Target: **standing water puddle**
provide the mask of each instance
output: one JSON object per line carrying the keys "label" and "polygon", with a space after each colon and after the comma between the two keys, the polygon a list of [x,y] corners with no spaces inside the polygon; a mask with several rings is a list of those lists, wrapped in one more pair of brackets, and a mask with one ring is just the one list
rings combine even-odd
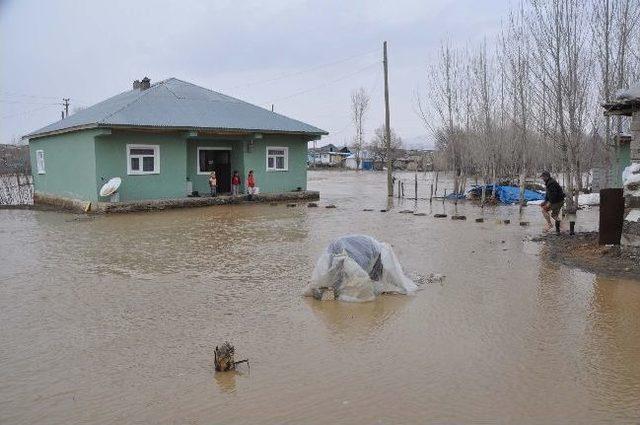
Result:
{"label": "standing water puddle", "polygon": [[[71,220],[73,215],[41,211],[0,210],[0,423],[22,424],[117,423],[223,423],[227,424],[336,423],[459,423],[475,421],[613,423],[638,422],[640,414],[640,281],[603,278],[553,263],[539,255],[541,246],[527,240],[540,233],[543,222],[537,207],[527,207],[520,218],[517,207],[479,208],[459,203],[457,213],[467,215],[466,222],[432,218],[434,213],[454,214],[454,205],[404,199],[388,212],[383,173],[309,172],[309,189],[322,191],[320,205],[337,204],[336,209],[256,205],[243,205],[106,216],[86,221]],[[413,296],[384,296],[366,304],[321,302],[301,297],[315,262],[330,240],[348,233],[363,233],[390,243],[408,274],[442,273],[447,276],[443,284],[430,284]],[[233,374],[213,374],[213,348],[227,339],[235,345],[238,358],[249,357],[252,367]],[[598,217],[597,209],[581,212],[578,230],[593,230]],[[415,209],[428,215],[398,214],[402,209]],[[496,224],[496,218],[511,218],[511,225]],[[420,174],[421,192],[429,183]],[[532,222],[528,227],[517,226],[520,219]],[[407,186],[412,188],[413,175],[406,174]],[[484,224],[473,220],[484,215]]]}

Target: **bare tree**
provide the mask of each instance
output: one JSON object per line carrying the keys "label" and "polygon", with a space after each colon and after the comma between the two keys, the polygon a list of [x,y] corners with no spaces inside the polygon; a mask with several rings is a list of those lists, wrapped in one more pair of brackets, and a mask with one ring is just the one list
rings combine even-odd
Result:
{"label": "bare tree", "polygon": [[[374,136],[368,146],[368,149],[374,161],[380,163],[386,163],[387,159],[386,141],[385,134],[385,128],[384,124],[375,130]],[[402,138],[391,127],[390,131],[391,135],[391,146],[390,153],[392,161],[398,158],[403,145]]]}
{"label": "bare tree", "polygon": [[534,141],[531,132],[530,119],[534,102],[532,90],[532,78],[530,66],[531,56],[531,40],[526,24],[526,15],[524,3],[520,3],[518,9],[510,13],[505,29],[501,35],[501,41],[502,63],[508,75],[508,89],[512,104],[511,120],[514,130],[513,137],[515,141],[513,152],[519,175],[520,191],[520,206],[525,204],[525,182],[528,170],[534,166],[532,146]]}
{"label": "bare tree", "polygon": [[[638,61],[634,61],[634,48],[633,41],[640,39],[638,20],[640,20],[640,0],[594,0],[592,5],[591,30],[593,35],[598,75],[598,92],[600,101],[610,101],[618,90],[628,87],[633,81]],[[613,117],[613,124],[611,117],[598,114],[597,121],[604,121],[603,137],[607,152],[607,162],[613,170],[612,175],[621,176],[621,166],[619,162],[619,145],[616,141],[615,135],[623,132],[629,120],[621,116]],[[619,186],[622,182],[616,177],[614,182],[610,182],[607,174],[607,185]]]}
{"label": "bare tree", "polygon": [[426,128],[432,133],[438,150],[442,151],[447,162],[454,172],[454,191],[458,191],[460,179],[464,169],[465,147],[463,125],[461,101],[461,86],[465,80],[461,77],[464,73],[461,69],[460,53],[454,49],[446,42],[441,45],[438,63],[429,69],[428,87],[429,91],[429,101],[418,98],[418,111]]}
{"label": "bare tree", "polygon": [[354,154],[356,162],[356,170],[360,170],[360,164],[363,150],[365,143],[364,128],[364,124],[370,104],[370,97],[364,88],[360,86],[360,88],[351,92],[351,117],[355,132],[351,145],[350,150]]}
{"label": "bare tree", "polygon": [[623,118],[613,118],[606,123],[598,103],[611,99],[617,90],[628,86],[640,75],[640,0],[521,0],[505,21],[497,45],[486,42],[460,50],[446,42],[440,48],[437,63],[428,70],[427,96],[417,99],[418,114],[436,142],[438,157],[454,175],[454,191],[461,191],[467,175],[481,175],[486,183],[500,179],[519,179],[521,205],[524,200],[524,184],[528,175],[543,168],[563,175],[562,182],[576,202],[578,191],[583,190],[585,173],[601,161],[604,139],[611,145],[614,132],[624,131],[629,123]]}

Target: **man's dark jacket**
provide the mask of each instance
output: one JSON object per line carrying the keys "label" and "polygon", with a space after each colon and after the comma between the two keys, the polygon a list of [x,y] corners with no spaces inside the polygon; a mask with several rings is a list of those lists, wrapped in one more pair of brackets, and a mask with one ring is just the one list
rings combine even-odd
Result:
{"label": "man's dark jacket", "polygon": [[545,183],[546,187],[546,191],[545,200],[550,203],[553,204],[564,201],[565,195],[561,187],[558,182],[554,179],[550,177]]}

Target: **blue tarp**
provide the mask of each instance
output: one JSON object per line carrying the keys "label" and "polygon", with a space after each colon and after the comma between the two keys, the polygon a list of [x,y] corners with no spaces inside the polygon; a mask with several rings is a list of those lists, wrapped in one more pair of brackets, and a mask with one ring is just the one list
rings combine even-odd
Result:
{"label": "blue tarp", "polygon": [[[520,199],[520,188],[512,186],[496,186],[496,197],[501,203],[508,204],[518,203]],[[544,194],[533,190],[525,189],[524,197],[526,201],[531,201],[544,200]],[[476,186],[469,190],[475,195],[479,197],[481,196],[482,186]],[[486,185],[486,196],[488,197],[492,195],[493,185]]]}
{"label": "blue tarp", "polygon": [[462,193],[451,193],[446,195],[446,199],[450,200],[461,199],[465,199],[466,197],[466,195]]}

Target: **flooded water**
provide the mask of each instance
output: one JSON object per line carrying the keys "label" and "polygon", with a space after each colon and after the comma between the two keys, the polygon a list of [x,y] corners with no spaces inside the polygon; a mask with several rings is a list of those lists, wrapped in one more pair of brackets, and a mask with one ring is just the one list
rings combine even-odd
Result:
{"label": "flooded water", "polygon": [[[397,213],[415,205],[408,199],[386,213],[385,175],[377,173],[324,172],[309,173],[309,188],[321,191],[320,208],[243,205],[106,216],[80,220],[75,215],[41,211],[0,210],[0,424],[140,423],[169,424],[334,424],[465,423],[476,422],[525,423],[638,423],[640,419],[640,280],[607,279],[549,262],[540,255],[542,246],[527,240],[541,231],[543,222],[537,207],[527,207],[524,213],[531,226],[520,228],[518,208],[507,206],[481,210],[470,205],[458,204],[458,211],[470,218],[463,222]],[[391,244],[408,274],[445,273],[445,283],[428,285],[414,296],[384,296],[371,303],[320,302],[301,297],[316,259],[331,239],[347,233],[366,233]],[[235,345],[237,359],[249,358],[251,368],[242,367],[239,373],[214,374],[213,348],[227,339]],[[452,212],[455,205],[418,201],[418,212]],[[581,212],[577,230],[593,230],[598,210]],[[497,224],[494,218],[511,218],[512,225]],[[335,202],[337,209],[322,209],[322,205]],[[472,220],[484,214],[485,224]]]}

